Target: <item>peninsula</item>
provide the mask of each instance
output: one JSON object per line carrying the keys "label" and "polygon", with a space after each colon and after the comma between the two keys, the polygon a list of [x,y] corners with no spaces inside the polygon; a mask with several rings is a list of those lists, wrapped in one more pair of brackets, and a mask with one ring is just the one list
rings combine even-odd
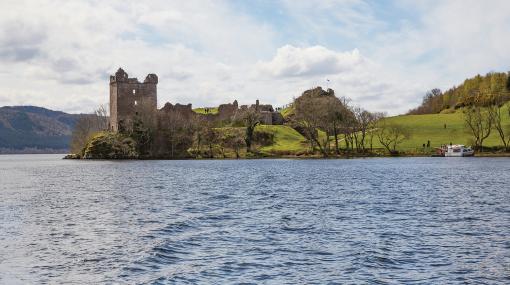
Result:
{"label": "peninsula", "polygon": [[[479,79],[479,86],[469,85],[473,89],[465,95],[456,87],[444,93],[436,89],[427,93],[421,106],[412,110],[405,116],[388,117],[383,113],[374,113],[357,106],[351,106],[348,98],[338,97],[333,90],[316,87],[305,91],[291,103],[286,106],[275,108],[269,104],[261,104],[258,100],[252,105],[239,105],[237,101],[215,107],[193,108],[191,104],[184,105],[167,103],[159,110],[157,94],[158,75],[149,73],[143,82],[129,76],[121,67],[115,74],[110,76],[110,90],[109,107],[101,107],[92,115],[82,116],[77,122],[72,137],[70,158],[103,159],[162,159],[207,158],[302,157],[331,157],[405,155],[430,156],[436,152],[436,147],[454,142],[469,144],[479,151],[484,151],[484,142],[491,142],[491,147],[485,149],[504,153],[508,146],[509,135],[506,127],[509,122],[507,105],[509,82],[508,75],[504,73],[493,73]],[[500,81],[492,87],[498,90],[483,92],[481,86],[484,81],[493,82],[495,77]]]}

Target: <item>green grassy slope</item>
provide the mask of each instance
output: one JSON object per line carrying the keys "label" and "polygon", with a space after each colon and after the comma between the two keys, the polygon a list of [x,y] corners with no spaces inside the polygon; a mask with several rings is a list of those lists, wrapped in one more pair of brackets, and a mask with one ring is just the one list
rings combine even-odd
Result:
{"label": "green grassy slope", "polygon": [[[398,148],[401,151],[412,152],[419,152],[423,151],[422,145],[427,143],[430,140],[432,148],[451,143],[458,144],[472,145],[471,139],[471,135],[465,131],[462,111],[459,110],[453,113],[445,114],[411,115],[402,115],[388,118],[389,122],[398,124],[407,127],[411,133],[411,138],[402,143]],[[260,147],[258,150],[264,153],[276,155],[289,155],[302,154],[308,152],[309,148],[308,144],[305,138],[295,130],[288,126],[284,125],[258,125],[255,131],[266,131],[274,134],[274,142],[272,145]],[[484,141],[484,146],[501,146],[502,144],[496,131],[494,129],[489,138]],[[507,107],[503,107],[505,111],[503,120],[505,125],[510,129],[510,118],[506,110]],[[383,149],[376,137],[373,140],[374,148]],[[346,148],[343,136],[339,136],[339,142],[342,148]],[[335,146],[332,138],[331,147]]]}
{"label": "green grassy slope", "polygon": [[295,130],[288,126],[280,125],[260,125],[256,127],[256,130],[262,130],[273,133],[275,141],[273,145],[262,147],[260,150],[264,152],[273,153],[285,153],[294,154],[298,152],[304,152],[307,148],[306,139],[300,134]]}
{"label": "green grassy slope", "polygon": [[[427,143],[430,139],[431,147],[438,147],[443,144],[459,144],[472,145],[471,135],[465,130],[462,111],[458,109],[456,112],[448,114],[407,115],[402,115],[388,118],[389,122],[399,124],[408,128],[411,133],[411,137],[399,146],[399,150],[404,151],[412,151],[422,149],[422,145]],[[261,125],[256,128],[273,132],[275,135],[275,141],[274,145],[262,147],[260,151],[271,153],[294,153],[305,152],[309,149],[304,137],[296,131],[288,126],[271,126]],[[490,137],[484,141],[484,146],[501,146],[502,144],[496,131],[492,130]],[[503,121],[507,128],[510,128],[510,118],[505,105]],[[383,148],[374,137],[374,148]],[[342,147],[345,147],[342,135],[340,141]]]}
{"label": "green grassy slope", "polygon": [[294,112],[294,108],[291,106],[288,107],[283,109],[280,112],[284,118],[286,118],[293,114]]}
{"label": "green grassy slope", "polygon": [[[471,145],[472,143],[470,134],[465,131],[462,111],[457,110],[457,112],[449,114],[406,115],[397,116],[389,118],[389,122],[400,124],[408,128],[411,132],[411,138],[403,143],[400,148],[402,149],[421,148],[423,144],[430,140],[432,147],[436,147],[442,144],[462,144]],[[484,141],[484,145],[489,146],[497,146],[502,144],[496,131],[494,129],[489,137]],[[510,127],[510,119],[505,112],[504,123]],[[446,123],[446,129],[444,126]]]}

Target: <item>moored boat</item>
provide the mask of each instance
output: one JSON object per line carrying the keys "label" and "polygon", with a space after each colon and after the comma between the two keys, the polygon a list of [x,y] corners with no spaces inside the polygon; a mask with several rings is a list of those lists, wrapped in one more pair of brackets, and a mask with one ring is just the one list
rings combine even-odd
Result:
{"label": "moored boat", "polygon": [[445,150],[444,155],[446,157],[465,157],[474,156],[474,151],[471,147],[467,147],[463,145],[448,145]]}

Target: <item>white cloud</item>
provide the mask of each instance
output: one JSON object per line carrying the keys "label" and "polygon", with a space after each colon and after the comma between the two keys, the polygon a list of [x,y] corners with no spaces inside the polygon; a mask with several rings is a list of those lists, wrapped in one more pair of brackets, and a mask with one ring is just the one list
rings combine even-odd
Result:
{"label": "white cloud", "polygon": [[[356,49],[344,52],[331,50],[321,46],[306,47],[302,48],[288,45],[278,48],[272,60],[265,62],[258,62],[256,66],[256,76],[270,81],[272,85],[293,87],[284,92],[297,96],[304,90],[318,86],[335,89],[336,95],[353,99],[353,104],[362,106],[373,111],[387,111],[393,114],[407,111],[409,104],[413,103],[416,86],[402,84],[387,74],[382,66],[365,57]],[[286,98],[292,97],[287,95]]]}
{"label": "white cloud", "polygon": [[[13,104],[34,104],[69,111],[88,111],[108,100],[108,75],[122,65],[132,76],[144,77],[148,73],[158,73],[161,79],[159,87],[160,106],[166,101],[192,102],[199,105],[224,102],[226,80],[256,56],[244,51],[258,44],[259,52],[265,43],[269,45],[271,33],[264,26],[253,22],[247,17],[235,15],[223,2],[183,1],[153,1],[149,4],[135,1],[38,1],[36,6],[33,1],[21,0],[0,3],[0,96],[0,105]],[[77,106],[79,102],[84,103],[81,107]]]}
{"label": "white cloud", "polygon": [[351,71],[359,66],[363,64],[363,59],[357,49],[350,52],[335,52],[321,46],[315,46],[304,48],[295,47],[290,45],[286,45],[278,49],[273,59],[269,62],[258,62],[258,68],[261,74],[269,74],[273,76],[280,77],[306,76],[325,75],[329,75]]}
{"label": "white cloud", "polygon": [[474,74],[508,68],[510,39],[506,34],[510,23],[510,1],[439,1],[435,2],[397,1],[392,3],[404,10],[416,10],[417,17],[388,24],[391,19],[383,17],[372,3],[361,0],[321,1],[285,1],[274,3],[281,10],[278,19],[252,14],[250,9],[242,13],[233,8],[232,1],[156,1],[115,0],[105,1],[5,0],[0,3],[0,105],[31,104],[73,112],[86,112],[108,101],[108,76],[121,66],[133,77],[144,78],[147,73],[157,73],[159,77],[158,93],[160,107],[165,101],[188,103],[198,106],[210,106],[238,99],[242,105],[258,99],[276,105],[286,104],[306,89],[319,85],[335,88],[338,95],[352,97],[354,103],[375,111],[387,111],[393,114],[403,112],[417,105],[426,90],[434,87],[447,88]]}
{"label": "white cloud", "polygon": [[404,81],[420,81],[425,88],[439,87],[445,89],[461,83],[465,78],[493,71],[505,71],[510,61],[510,53],[506,52],[506,47],[510,46],[510,38],[505,35],[510,25],[510,2],[503,0],[484,1],[468,0],[453,0],[447,1],[420,2],[418,6],[415,1],[403,1],[405,9],[413,7],[418,9],[420,17],[413,23],[408,23],[397,30],[381,34],[373,41],[371,55],[386,66]]}

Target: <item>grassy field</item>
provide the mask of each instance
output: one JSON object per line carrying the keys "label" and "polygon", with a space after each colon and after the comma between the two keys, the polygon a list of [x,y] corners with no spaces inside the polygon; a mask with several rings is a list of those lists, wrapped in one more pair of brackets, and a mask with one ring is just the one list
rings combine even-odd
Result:
{"label": "grassy field", "polygon": [[[430,141],[431,147],[438,147],[443,144],[459,144],[472,145],[471,135],[466,131],[461,110],[457,110],[456,112],[448,114],[408,115],[401,115],[388,118],[389,122],[398,124],[407,127],[411,133],[411,137],[400,145],[398,149],[402,151],[419,151],[423,149],[423,145]],[[296,131],[287,126],[260,126],[256,128],[262,128],[274,132],[275,136],[275,144],[270,146],[263,147],[261,150],[267,152],[275,152],[275,153],[288,151],[293,153],[298,152],[306,152],[308,148],[305,138]],[[502,146],[499,136],[494,129],[490,136],[484,142],[484,146]],[[510,129],[510,119],[508,112],[504,112],[503,122]],[[374,137],[374,148],[382,148],[382,145]],[[343,139],[340,139],[341,146],[345,147]],[[504,110],[507,110],[505,105]]]}
{"label": "grassy field", "polygon": [[288,126],[280,125],[260,125],[256,127],[256,130],[261,130],[273,133],[275,142],[272,145],[263,147],[260,149],[262,152],[273,153],[293,153],[306,151],[307,147],[306,139],[294,129]]}
{"label": "grassy field", "polygon": [[202,114],[206,114],[205,109],[209,109],[209,114],[217,114],[218,112],[218,107],[204,107],[200,108],[196,108],[192,110],[196,113]]}
{"label": "grassy field", "polygon": [[[399,146],[398,150],[410,153],[420,153],[424,151],[422,146],[429,141],[432,149],[441,145],[450,143],[459,144],[472,145],[470,134],[465,131],[462,111],[458,110],[457,112],[446,114],[412,115],[401,115],[388,118],[389,122],[401,125],[409,129],[412,136]],[[305,153],[309,150],[309,146],[305,138],[295,130],[288,126],[282,125],[259,125],[255,129],[270,132],[274,134],[274,142],[272,145],[260,147],[259,150],[263,153],[278,155],[292,155]],[[497,133],[494,129],[489,138],[484,141],[484,146],[498,146],[502,145]],[[376,137],[373,140],[373,147],[377,149],[383,149]],[[510,129],[510,118],[505,111],[504,124]],[[339,137],[340,146],[344,149],[345,143],[342,136]],[[330,146],[333,147],[333,139]]]}
{"label": "grassy field", "polygon": [[[456,112],[440,114],[416,115],[401,115],[388,118],[389,122],[398,124],[407,127],[411,133],[411,137],[399,146],[399,150],[409,151],[422,149],[423,144],[430,142],[432,148],[451,143],[458,144],[472,145],[471,135],[466,131],[464,123],[462,111],[458,109]],[[502,144],[496,131],[492,130],[491,135],[484,142],[484,146],[501,146]],[[510,129],[510,118],[508,114],[507,106],[502,106],[504,115],[503,120],[505,125]],[[285,116],[292,112],[292,108],[286,108],[280,112]],[[375,137],[374,140],[374,148],[383,148]],[[341,145],[344,147],[343,139],[340,139]],[[282,143],[284,146],[286,143]]]}
{"label": "grassy field", "polygon": [[[443,144],[450,144],[448,143],[459,144],[472,145],[471,137],[469,133],[465,130],[462,111],[458,110],[457,112],[449,114],[408,115],[397,116],[389,118],[389,122],[395,123],[407,127],[411,132],[411,138],[401,145],[401,149],[421,148],[423,144],[430,140],[432,147],[437,147]],[[502,144],[496,131],[494,129],[489,137],[484,142],[484,146],[497,146]],[[505,125],[510,126],[510,119],[506,113],[504,119]]]}

